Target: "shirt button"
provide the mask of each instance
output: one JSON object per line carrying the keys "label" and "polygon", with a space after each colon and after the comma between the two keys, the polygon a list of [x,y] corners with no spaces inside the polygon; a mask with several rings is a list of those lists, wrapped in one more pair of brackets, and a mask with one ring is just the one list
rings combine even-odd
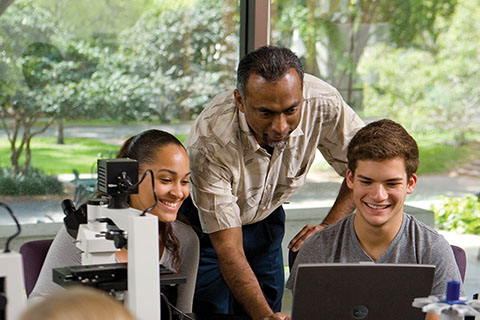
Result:
{"label": "shirt button", "polygon": [[271,188],[271,185],[267,185],[266,188],[268,190],[272,189]]}

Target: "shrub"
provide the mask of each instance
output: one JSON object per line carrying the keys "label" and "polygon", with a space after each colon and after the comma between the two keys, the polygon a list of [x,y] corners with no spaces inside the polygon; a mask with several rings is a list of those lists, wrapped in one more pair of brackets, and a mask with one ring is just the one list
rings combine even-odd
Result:
{"label": "shrub", "polygon": [[27,172],[14,175],[12,174],[10,169],[6,168],[0,168],[0,195],[36,195],[57,194],[61,194],[63,191],[63,184],[54,176],[48,176],[39,170],[31,167]]}
{"label": "shrub", "polygon": [[460,198],[442,197],[442,203],[438,205],[432,205],[432,209],[435,214],[435,224],[437,228],[449,231],[454,231],[459,233],[480,234],[480,199],[474,195],[470,195]]}

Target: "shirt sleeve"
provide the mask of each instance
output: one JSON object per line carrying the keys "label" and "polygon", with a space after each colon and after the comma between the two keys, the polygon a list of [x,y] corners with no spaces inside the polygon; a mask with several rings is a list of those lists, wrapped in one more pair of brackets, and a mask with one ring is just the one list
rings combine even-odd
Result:
{"label": "shirt sleeve", "polygon": [[56,236],[48,252],[41,270],[36,284],[28,300],[34,300],[48,296],[63,288],[59,285],[53,282],[53,269],[61,267],[81,265],[81,251],[75,245],[73,241],[75,240],[68,233],[64,225],[63,224]]}
{"label": "shirt sleeve", "polygon": [[181,222],[176,221],[174,230],[175,234],[179,240],[180,246],[180,262],[179,273],[186,277],[186,283],[179,285],[178,290],[178,296],[176,306],[184,312],[190,313],[192,312],[193,300],[197,274],[199,258],[199,240],[196,234],[191,227]]}
{"label": "shirt sleeve", "polygon": [[453,251],[449,243],[440,235],[441,239],[433,243],[429,254],[431,262],[428,262],[436,266],[431,295],[442,295],[446,294],[447,283],[450,281],[457,281],[461,284],[460,293],[461,296],[465,296],[464,288],[459,269],[454,256]]}
{"label": "shirt sleeve", "polygon": [[203,231],[207,233],[212,233],[220,230],[242,226],[242,221],[240,215],[240,210],[237,204],[237,197],[233,195],[232,186],[233,175],[230,169],[221,162],[221,158],[225,156],[215,151],[220,147],[209,141],[200,147],[194,146],[188,149],[191,163],[191,193],[193,201],[199,211],[199,216]]}
{"label": "shirt sleeve", "polygon": [[331,105],[325,113],[328,115],[324,115],[324,123],[320,132],[320,138],[318,148],[327,162],[332,166],[339,175],[345,176],[347,167],[347,150],[350,141],[358,130],[365,125],[361,119],[343,99],[337,91],[335,91],[335,99],[332,99]]}

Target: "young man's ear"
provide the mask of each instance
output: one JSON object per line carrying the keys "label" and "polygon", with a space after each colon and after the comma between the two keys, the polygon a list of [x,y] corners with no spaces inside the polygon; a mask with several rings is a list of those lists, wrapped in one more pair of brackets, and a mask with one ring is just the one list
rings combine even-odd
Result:
{"label": "young man's ear", "polygon": [[413,174],[412,174],[407,183],[407,194],[409,194],[413,193],[414,190],[416,185],[417,179],[417,177],[415,173]]}
{"label": "young man's ear", "polygon": [[243,99],[238,89],[234,89],[234,96],[236,104],[239,110],[244,113],[245,112],[245,108]]}
{"label": "young man's ear", "polygon": [[352,176],[354,176],[351,170],[349,169],[347,169],[346,176],[346,180],[345,178],[347,186],[351,189],[353,189],[353,181],[354,177]]}

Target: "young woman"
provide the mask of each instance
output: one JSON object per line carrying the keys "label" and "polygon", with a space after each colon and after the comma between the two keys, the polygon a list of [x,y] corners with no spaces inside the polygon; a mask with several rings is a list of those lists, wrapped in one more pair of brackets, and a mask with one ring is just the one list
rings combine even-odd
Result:
{"label": "young woman", "polygon": [[[128,158],[137,160],[139,164],[139,179],[148,168],[154,172],[154,181],[158,203],[149,213],[156,215],[159,220],[159,235],[160,263],[169,269],[184,275],[187,279],[186,283],[178,286],[178,293],[176,305],[181,311],[189,313],[191,312],[198,265],[199,249],[199,239],[191,227],[181,222],[176,220],[178,210],[183,202],[189,196],[189,179],[190,173],[188,156],[182,144],[172,134],[159,130],[147,130],[125,141],[116,158]],[[72,237],[67,233],[65,226],[62,226],[54,241],[48,253],[37,282],[30,296],[31,299],[49,295],[63,288],[52,281],[52,268],[81,265],[81,251],[75,247]],[[139,186],[139,192],[129,196],[129,203],[131,207],[142,211],[152,206],[154,202],[152,188],[151,175],[147,175],[145,179]],[[116,252],[116,257],[119,262],[126,262],[128,256],[126,248]]]}

